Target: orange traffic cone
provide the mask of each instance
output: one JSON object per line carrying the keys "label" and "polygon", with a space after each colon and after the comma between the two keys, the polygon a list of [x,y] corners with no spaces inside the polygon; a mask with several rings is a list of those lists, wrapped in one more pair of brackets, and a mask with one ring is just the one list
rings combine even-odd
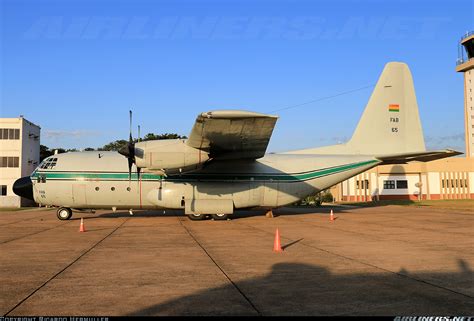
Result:
{"label": "orange traffic cone", "polygon": [[330,221],[334,221],[335,219],[334,218],[334,214],[332,209],[331,208],[330,217]]}
{"label": "orange traffic cone", "polygon": [[81,220],[79,232],[86,232],[83,221],[83,218],[81,218]]}
{"label": "orange traffic cone", "polygon": [[274,243],[274,246],[273,251],[276,252],[281,252],[283,251],[281,247],[280,237],[278,228],[277,227],[276,231]]}

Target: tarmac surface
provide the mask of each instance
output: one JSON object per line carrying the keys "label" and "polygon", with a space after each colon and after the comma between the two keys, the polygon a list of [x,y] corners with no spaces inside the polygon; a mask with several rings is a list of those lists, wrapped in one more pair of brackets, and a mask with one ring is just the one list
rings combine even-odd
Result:
{"label": "tarmac surface", "polygon": [[[70,221],[59,221],[54,210],[42,209],[0,213],[0,315],[306,315],[474,315],[474,215],[470,213],[403,206],[383,206],[370,208],[334,207],[336,220],[329,221],[329,208],[284,208],[275,211],[276,218],[267,218],[262,211],[239,212],[229,221],[190,221],[180,212],[159,212],[136,211],[133,217],[124,212],[99,211],[95,214],[75,213]],[[272,252],[276,227],[280,231],[283,253]],[[85,233],[79,233],[80,217],[84,217]]]}

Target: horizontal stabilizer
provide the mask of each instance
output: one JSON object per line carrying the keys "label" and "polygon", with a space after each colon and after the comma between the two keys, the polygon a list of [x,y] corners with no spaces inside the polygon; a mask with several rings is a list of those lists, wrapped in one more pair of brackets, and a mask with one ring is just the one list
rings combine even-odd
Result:
{"label": "horizontal stabilizer", "polygon": [[464,153],[452,150],[448,150],[436,151],[430,151],[410,153],[397,154],[378,156],[376,158],[382,161],[382,165],[385,164],[403,164],[414,161],[426,162],[435,160],[454,156],[459,155]]}

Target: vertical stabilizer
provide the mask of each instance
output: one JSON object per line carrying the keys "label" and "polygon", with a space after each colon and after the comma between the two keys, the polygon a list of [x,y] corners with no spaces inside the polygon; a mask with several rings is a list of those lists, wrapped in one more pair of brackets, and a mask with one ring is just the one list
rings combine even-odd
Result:
{"label": "vertical stabilizer", "polygon": [[425,151],[425,146],[416,97],[410,70],[405,63],[397,62],[388,62],[383,70],[356,129],[350,140],[344,144],[320,147],[287,152],[293,154],[346,154],[377,155],[390,155]]}
{"label": "vertical stabilizer", "polygon": [[378,155],[398,153],[417,152],[425,151],[425,146],[413,81],[410,70],[405,63],[391,62],[386,65],[379,79],[353,135],[346,147],[353,153]]}

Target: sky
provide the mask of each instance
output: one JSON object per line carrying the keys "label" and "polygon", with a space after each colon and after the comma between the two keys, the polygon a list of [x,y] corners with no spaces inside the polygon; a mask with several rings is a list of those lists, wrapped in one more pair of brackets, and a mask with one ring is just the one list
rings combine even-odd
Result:
{"label": "sky", "polygon": [[407,62],[413,75],[426,145],[429,149],[450,148],[464,151],[463,76],[455,71],[459,39],[468,31],[474,30],[474,0],[422,1],[329,0],[325,1],[269,0],[202,1],[194,0],[146,1],[100,0],[24,1],[0,0],[0,117],[23,117],[41,126],[41,143],[51,148],[75,148],[98,147],[117,139],[127,139],[129,130],[128,109],[134,110],[134,137],[138,136],[136,125],[141,125],[141,134],[173,132],[188,136],[198,113],[218,109],[241,109],[280,115],[267,151],[273,152],[328,145],[347,141],[351,136],[382,70],[387,61]]}

